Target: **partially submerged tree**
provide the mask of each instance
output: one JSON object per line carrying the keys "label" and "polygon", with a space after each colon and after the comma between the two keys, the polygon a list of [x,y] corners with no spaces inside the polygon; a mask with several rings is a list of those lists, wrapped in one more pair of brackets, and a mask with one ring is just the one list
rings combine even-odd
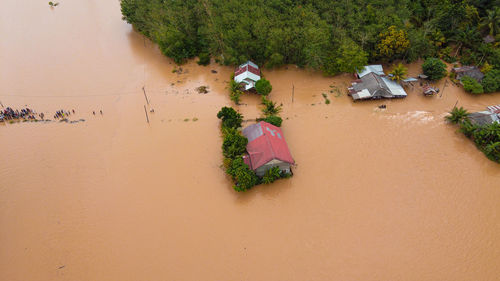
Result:
{"label": "partially submerged tree", "polygon": [[270,82],[266,79],[264,78],[262,78],[255,83],[255,88],[258,94],[265,96],[267,96],[272,90],[272,86]]}
{"label": "partially submerged tree", "polygon": [[281,112],[282,108],[283,107],[279,106],[274,102],[270,100],[269,100],[264,96],[262,96],[262,103],[264,106],[264,108],[262,110],[263,113],[266,117],[278,115]]}
{"label": "partially submerged tree", "polygon": [[491,69],[493,70],[488,71],[481,81],[481,84],[485,93],[488,93],[500,91],[500,70],[495,69]]}
{"label": "partially submerged tree", "polygon": [[281,117],[277,116],[270,116],[263,118],[259,118],[258,121],[263,121],[271,124],[280,128],[283,121],[283,119]]}
{"label": "partially submerged tree", "polygon": [[445,119],[450,122],[455,124],[465,122],[463,121],[468,120],[468,116],[469,114],[466,109],[465,109],[462,107],[459,108],[455,107],[448,113],[451,115],[446,116]]}
{"label": "partially submerged tree", "polygon": [[234,80],[235,79],[231,79],[229,82],[228,89],[229,89],[230,99],[238,105],[240,100],[240,96],[244,93],[240,90],[242,89],[242,85]]}
{"label": "partially submerged tree", "polygon": [[237,192],[245,191],[258,184],[259,184],[259,179],[253,170],[252,171],[248,165],[244,163],[243,157],[237,157],[231,161],[228,168],[225,172],[232,177],[236,184],[233,186],[234,190],[239,191]]}
{"label": "partially submerged tree", "polygon": [[248,140],[245,136],[241,135],[239,131],[235,129],[226,129],[224,138],[222,146],[223,155],[227,158],[233,159],[245,153]]}
{"label": "partially submerged tree", "polygon": [[231,128],[235,129],[240,128],[243,120],[243,116],[232,108],[230,107],[224,107],[217,113],[217,118],[222,120],[222,128]]}
{"label": "partially submerged tree", "polygon": [[408,69],[401,63],[400,63],[394,67],[394,69],[388,74],[392,74],[391,79],[397,81],[397,82],[401,82],[402,80],[406,79]]}
{"label": "partially submerged tree", "polygon": [[446,68],[446,64],[443,63],[440,59],[436,58],[429,58],[427,59],[426,59],[422,66],[423,72],[424,74],[428,76],[430,80],[438,80],[446,76],[447,73]]}
{"label": "partially submerged tree", "polygon": [[473,94],[481,94],[484,92],[483,87],[482,85],[473,78],[469,76],[464,76],[461,78],[461,82],[464,88],[464,90]]}

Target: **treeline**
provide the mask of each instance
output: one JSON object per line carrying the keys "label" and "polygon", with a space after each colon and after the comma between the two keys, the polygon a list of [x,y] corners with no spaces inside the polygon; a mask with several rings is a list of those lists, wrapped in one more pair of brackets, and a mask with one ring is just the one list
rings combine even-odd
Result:
{"label": "treeline", "polygon": [[[400,59],[410,62],[422,57],[438,57],[449,62],[458,60],[465,64],[482,65],[486,63],[500,70],[500,52],[498,45],[500,30],[500,0],[348,0],[340,1],[318,0],[144,0],[121,0],[122,17],[143,34],[158,44],[162,52],[179,63],[194,57],[213,57],[221,64],[234,65],[250,60],[268,67],[290,64],[322,70],[329,74],[354,71],[354,69],[371,61],[389,61]],[[484,38],[488,35],[497,41],[486,43]]]}

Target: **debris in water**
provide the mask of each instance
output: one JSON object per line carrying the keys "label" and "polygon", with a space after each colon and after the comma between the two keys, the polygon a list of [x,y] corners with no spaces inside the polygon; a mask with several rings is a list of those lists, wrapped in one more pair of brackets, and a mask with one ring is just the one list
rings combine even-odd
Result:
{"label": "debris in water", "polygon": [[208,86],[200,86],[196,88],[197,92],[201,94],[207,94],[208,92]]}

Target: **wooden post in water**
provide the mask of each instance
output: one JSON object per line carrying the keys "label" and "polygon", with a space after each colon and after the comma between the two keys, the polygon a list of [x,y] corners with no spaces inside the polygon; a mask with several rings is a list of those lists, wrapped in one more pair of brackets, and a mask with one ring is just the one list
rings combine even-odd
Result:
{"label": "wooden post in water", "polygon": [[148,114],[146,109],[146,105],[144,105],[144,109],[147,120],[147,123],[149,123],[149,119]]}
{"label": "wooden post in water", "polygon": [[145,98],[148,105],[149,105],[149,101],[146,94],[144,85],[142,88],[142,89],[144,93]]}

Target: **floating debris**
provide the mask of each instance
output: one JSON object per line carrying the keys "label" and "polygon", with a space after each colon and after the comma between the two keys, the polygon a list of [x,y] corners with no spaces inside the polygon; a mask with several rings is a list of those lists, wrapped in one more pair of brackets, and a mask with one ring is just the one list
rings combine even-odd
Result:
{"label": "floating debris", "polygon": [[200,86],[196,88],[196,91],[201,94],[207,94],[208,92],[208,86]]}

